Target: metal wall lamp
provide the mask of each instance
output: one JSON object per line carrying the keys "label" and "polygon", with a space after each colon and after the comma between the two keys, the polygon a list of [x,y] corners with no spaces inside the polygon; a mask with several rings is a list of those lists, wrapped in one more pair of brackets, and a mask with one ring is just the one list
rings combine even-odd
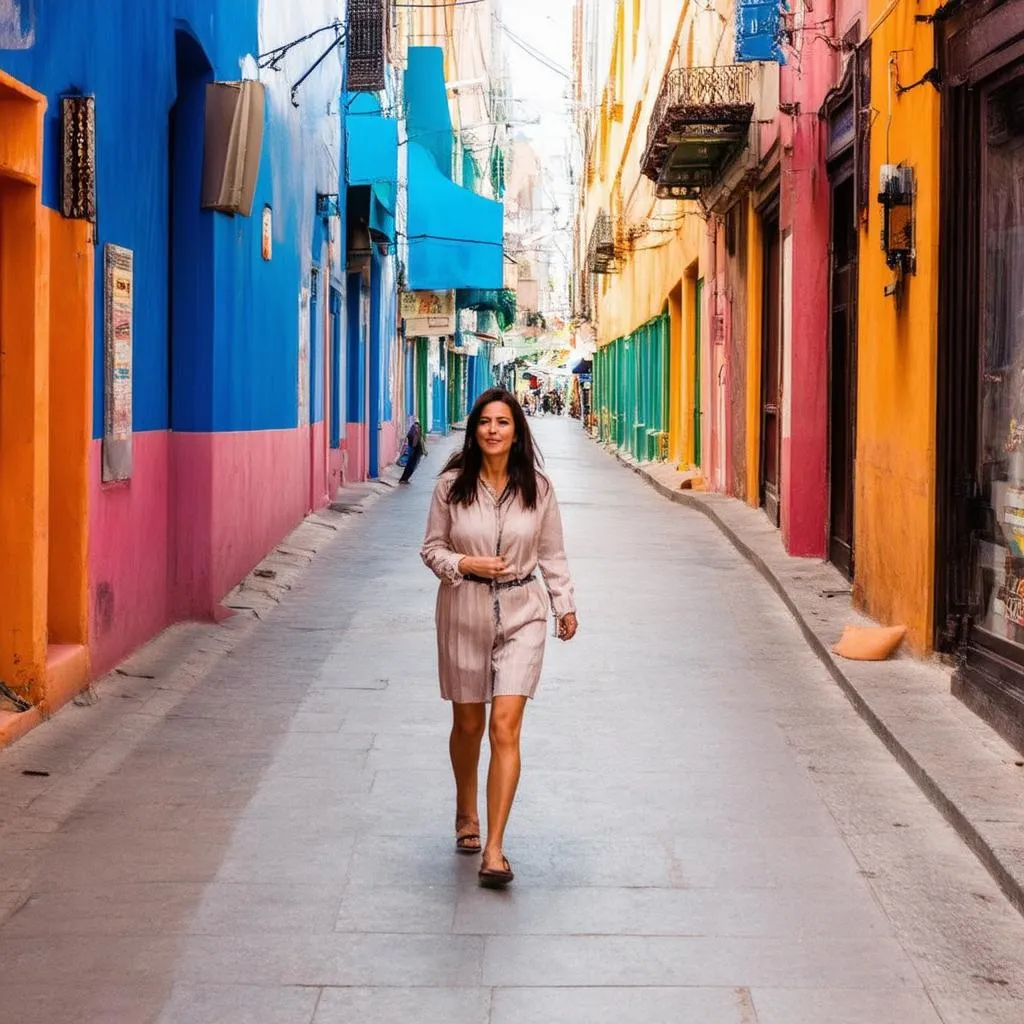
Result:
{"label": "metal wall lamp", "polygon": [[889,268],[897,272],[897,280],[893,287],[885,289],[887,294],[893,294],[903,276],[914,272],[916,259],[914,203],[915,197],[915,175],[912,167],[902,164],[883,164],[881,168],[878,201],[882,209],[882,227],[881,244]]}

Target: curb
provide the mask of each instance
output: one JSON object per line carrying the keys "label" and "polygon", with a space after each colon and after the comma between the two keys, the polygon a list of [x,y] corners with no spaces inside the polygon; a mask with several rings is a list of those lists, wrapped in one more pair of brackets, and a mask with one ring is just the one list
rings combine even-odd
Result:
{"label": "curb", "polygon": [[654,477],[645,468],[617,450],[598,444],[635,473],[663,497],[677,504],[702,514],[711,521],[745,559],[759,572],[791,613],[806,641],[858,713],[928,799],[944,817],[983,865],[1019,913],[1024,915],[1024,873],[1009,866],[985,836],[980,825],[963,809],[897,734],[872,707],[859,688],[832,655],[828,647],[814,629],[779,576],[722,517],[710,503],[690,493],[672,489]]}

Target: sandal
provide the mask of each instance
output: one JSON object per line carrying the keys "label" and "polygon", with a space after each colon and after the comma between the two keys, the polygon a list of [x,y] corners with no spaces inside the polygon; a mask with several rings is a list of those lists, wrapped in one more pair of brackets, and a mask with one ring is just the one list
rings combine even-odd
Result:
{"label": "sandal", "polygon": [[458,853],[470,855],[480,854],[482,848],[479,821],[468,819],[460,826],[456,825],[456,841],[455,848]]}
{"label": "sandal", "polygon": [[508,859],[503,857],[503,869],[481,868],[478,873],[479,883],[482,887],[494,889],[501,889],[511,883],[515,877]]}

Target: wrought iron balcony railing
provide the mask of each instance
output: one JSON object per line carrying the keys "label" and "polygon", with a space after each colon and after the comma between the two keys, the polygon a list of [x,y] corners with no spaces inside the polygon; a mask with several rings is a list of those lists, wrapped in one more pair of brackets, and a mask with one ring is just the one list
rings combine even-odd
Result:
{"label": "wrought iron balcony railing", "polygon": [[601,274],[614,273],[618,271],[618,252],[613,219],[604,211],[600,211],[597,216],[589,238],[587,256],[587,266],[590,273]]}
{"label": "wrought iron balcony railing", "polygon": [[678,196],[688,198],[710,183],[735,151],[745,140],[754,109],[751,86],[753,74],[749,64],[673,69],[666,76],[648,124],[647,144],[642,160],[643,173],[659,184],[659,197]]}

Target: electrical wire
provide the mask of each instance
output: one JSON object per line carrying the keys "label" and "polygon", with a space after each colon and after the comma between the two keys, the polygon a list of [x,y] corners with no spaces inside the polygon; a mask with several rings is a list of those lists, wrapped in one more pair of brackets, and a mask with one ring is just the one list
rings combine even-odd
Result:
{"label": "electrical wire", "polygon": [[540,63],[567,80],[571,80],[571,76],[568,71],[555,63],[553,59],[549,58],[510,30],[504,22],[496,18],[500,27],[506,36],[521,49]]}
{"label": "electrical wire", "polygon": [[392,5],[398,8],[420,9],[447,8],[465,6],[487,2],[487,0],[448,0],[448,2],[414,3],[405,3],[399,2]]}

